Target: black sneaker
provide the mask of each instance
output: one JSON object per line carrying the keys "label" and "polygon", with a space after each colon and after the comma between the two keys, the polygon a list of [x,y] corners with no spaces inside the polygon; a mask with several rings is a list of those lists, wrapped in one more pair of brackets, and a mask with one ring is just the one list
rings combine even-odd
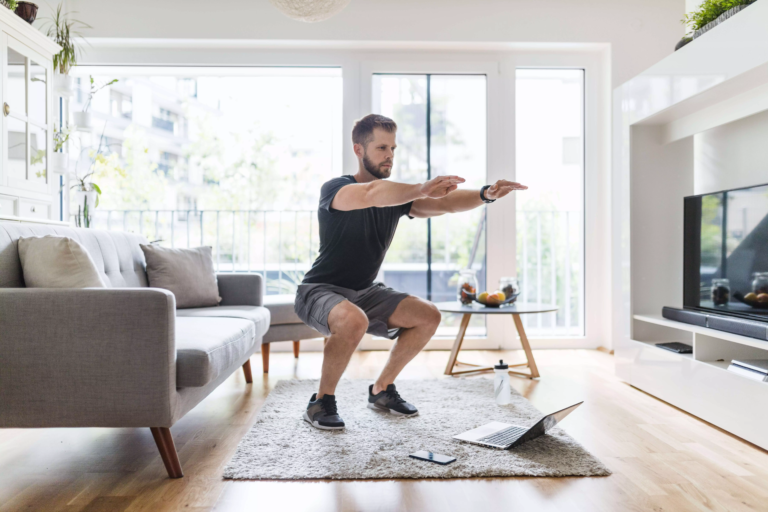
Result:
{"label": "black sneaker", "polygon": [[394,384],[389,384],[385,390],[376,395],[372,394],[373,385],[369,385],[369,394],[367,407],[374,410],[387,411],[394,415],[405,416],[409,417],[418,415],[418,411],[416,407],[402,399],[397,391]]}
{"label": "black sneaker", "polygon": [[338,414],[335,395],[325,395],[319,400],[316,399],[316,394],[313,394],[302,418],[317,429],[331,430],[344,429],[346,424]]}

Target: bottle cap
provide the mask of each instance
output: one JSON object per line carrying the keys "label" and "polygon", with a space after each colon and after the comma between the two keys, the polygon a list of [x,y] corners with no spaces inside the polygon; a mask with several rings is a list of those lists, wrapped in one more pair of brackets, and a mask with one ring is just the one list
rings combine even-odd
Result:
{"label": "bottle cap", "polygon": [[494,369],[499,370],[508,370],[508,368],[509,368],[507,364],[502,361],[504,360],[499,360],[499,364],[495,366],[494,365]]}

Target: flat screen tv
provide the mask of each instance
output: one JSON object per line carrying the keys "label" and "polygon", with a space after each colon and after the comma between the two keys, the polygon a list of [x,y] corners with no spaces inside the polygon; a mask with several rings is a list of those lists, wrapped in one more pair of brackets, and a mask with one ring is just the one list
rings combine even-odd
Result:
{"label": "flat screen tv", "polygon": [[768,322],[768,184],[689,197],[684,198],[684,308],[721,314]]}

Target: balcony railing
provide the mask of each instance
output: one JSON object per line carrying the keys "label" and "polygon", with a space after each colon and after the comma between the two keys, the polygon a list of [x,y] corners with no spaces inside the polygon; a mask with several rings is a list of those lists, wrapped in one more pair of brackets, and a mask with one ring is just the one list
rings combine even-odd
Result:
{"label": "balcony railing", "polygon": [[[319,244],[316,210],[277,211],[265,210],[103,210],[94,210],[92,226],[99,229],[118,230],[141,234],[149,240],[170,248],[212,246],[215,269],[220,272],[259,272],[265,275],[267,294],[293,293],[317,255]],[[517,273],[523,290],[519,301],[557,305],[558,313],[531,316],[523,315],[527,333],[532,336],[583,336],[583,251],[579,242],[582,238],[580,217],[576,212],[528,211],[517,213]],[[427,270],[427,262],[419,263],[384,263],[380,278],[397,287],[408,287],[407,283],[422,282]],[[449,278],[461,269],[457,263],[433,262],[433,301],[452,300],[455,292]],[[421,296],[421,290],[404,290]]]}

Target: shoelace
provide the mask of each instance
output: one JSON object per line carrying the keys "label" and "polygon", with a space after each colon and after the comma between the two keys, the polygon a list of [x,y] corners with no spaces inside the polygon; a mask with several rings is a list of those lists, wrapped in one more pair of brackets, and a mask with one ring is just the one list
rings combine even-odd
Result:
{"label": "shoelace", "polygon": [[334,396],[329,395],[325,395],[322,399],[323,407],[324,410],[327,415],[337,415],[337,405]]}
{"label": "shoelace", "polygon": [[393,389],[389,389],[385,390],[386,395],[397,403],[403,403],[407,402],[403,399],[401,397],[394,387]]}

